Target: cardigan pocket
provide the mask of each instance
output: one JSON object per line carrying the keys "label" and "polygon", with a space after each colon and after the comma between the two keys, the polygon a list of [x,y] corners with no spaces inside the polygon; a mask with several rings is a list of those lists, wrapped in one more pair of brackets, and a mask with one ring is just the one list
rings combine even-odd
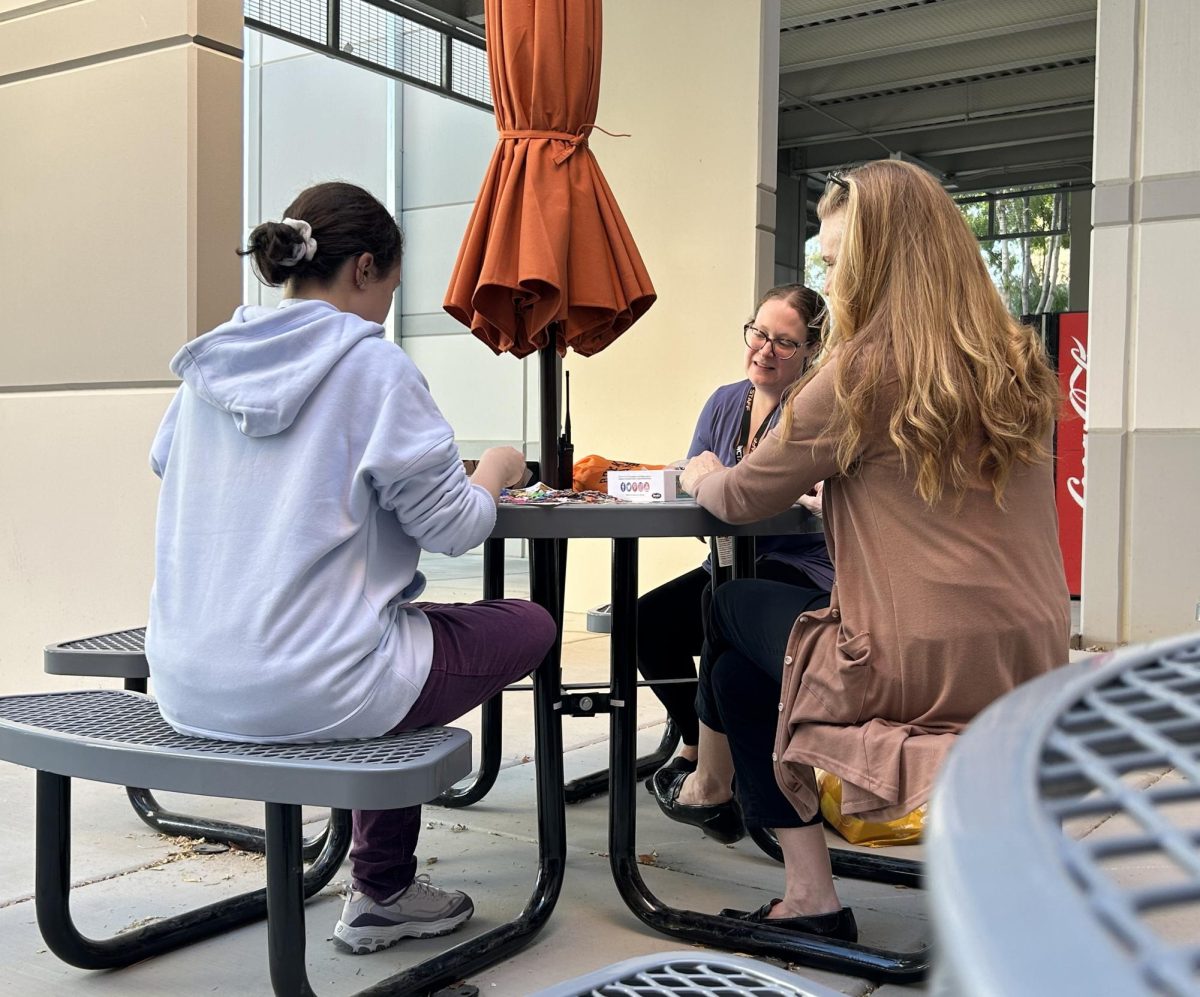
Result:
{"label": "cardigan pocket", "polygon": [[803,675],[801,686],[824,708],[827,721],[839,724],[856,724],[860,721],[871,678],[871,644],[869,631],[848,635],[840,625],[837,629],[832,662],[827,656],[813,657]]}

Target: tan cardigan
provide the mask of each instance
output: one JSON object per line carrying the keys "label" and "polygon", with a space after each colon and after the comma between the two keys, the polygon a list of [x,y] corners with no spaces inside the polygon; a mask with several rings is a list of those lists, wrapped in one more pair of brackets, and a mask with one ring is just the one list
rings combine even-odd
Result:
{"label": "tan cardigan", "polygon": [[[843,779],[843,812],[878,820],[895,819],[927,801],[939,765],[959,732],[984,707],[1019,684],[1068,660],[1069,600],[1058,542],[1051,463],[1015,466],[1000,510],[985,479],[972,480],[959,510],[950,498],[931,510],[918,495],[887,432],[887,414],[895,395],[895,382],[882,390],[878,414],[865,435],[858,465],[850,476],[838,475],[831,442],[820,437],[834,403],[835,355],[793,399],[794,422],[786,440],[776,430],[739,465],[705,475],[694,488],[698,503],[730,523],[752,522],[785,510],[816,483],[824,479],[824,519],[836,580],[829,609],[801,614],[788,639],[775,752],[777,782],[804,819],[819,808],[812,766],[836,773]],[[977,452],[968,453],[968,468],[977,466]]]}

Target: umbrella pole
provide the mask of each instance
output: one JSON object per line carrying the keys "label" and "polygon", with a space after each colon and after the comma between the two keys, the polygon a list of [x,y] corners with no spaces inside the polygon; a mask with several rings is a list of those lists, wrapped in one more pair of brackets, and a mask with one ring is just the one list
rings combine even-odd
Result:
{"label": "umbrella pole", "polygon": [[539,349],[540,441],[539,458],[541,479],[552,488],[568,487],[560,481],[558,446],[561,400],[561,362],[552,336],[549,344]]}

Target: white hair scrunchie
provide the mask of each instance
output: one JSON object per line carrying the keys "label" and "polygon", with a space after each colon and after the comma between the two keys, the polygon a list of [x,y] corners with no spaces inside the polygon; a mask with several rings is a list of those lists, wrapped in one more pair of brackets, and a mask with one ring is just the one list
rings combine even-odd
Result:
{"label": "white hair scrunchie", "polygon": [[283,218],[282,224],[291,227],[300,235],[303,242],[295,245],[292,257],[288,260],[281,261],[282,266],[294,266],[302,260],[307,261],[312,260],[317,250],[318,243],[312,236],[312,229],[310,224],[303,220],[288,218]]}

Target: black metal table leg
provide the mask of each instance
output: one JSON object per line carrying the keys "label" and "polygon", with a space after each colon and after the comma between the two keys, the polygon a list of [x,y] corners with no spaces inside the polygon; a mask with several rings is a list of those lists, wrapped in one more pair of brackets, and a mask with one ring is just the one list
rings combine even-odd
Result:
{"label": "black metal table leg", "polygon": [[637,542],[634,538],[613,540],[612,591],[612,666],[610,766],[612,774],[609,829],[610,867],[623,900],[640,920],[659,931],[690,942],[766,956],[881,981],[910,982],[923,978],[929,970],[929,949],[899,953],[722,917],[670,907],[649,890],[641,876],[635,853],[635,784],[632,765],[636,752],[636,616]]}
{"label": "black metal table leg", "polygon": [[561,892],[565,868],[566,837],[562,755],[561,706],[561,624],[557,550],[553,540],[533,540],[532,545],[531,574],[532,599],[549,610],[557,619],[559,636],[541,666],[533,673],[539,864],[531,897],[519,917],[360,992],[360,997],[374,997],[424,994],[466,977],[516,953],[535,937],[552,913]]}
{"label": "black metal table leg", "polygon": [[[118,968],[219,934],[229,929],[261,919],[267,912],[266,889],[249,892],[103,939],[85,937],[74,924],[69,905],[71,848],[71,779],[41,770],[37,774],[35,845],[35,906],[39,929],[50,950],[68,964],[87,969]],[[337,870],[349,847],[349,815],[344,811],[334,811],[334,828],[324,853],[303,877],[303,896],[311,897],[328,883]]]}

